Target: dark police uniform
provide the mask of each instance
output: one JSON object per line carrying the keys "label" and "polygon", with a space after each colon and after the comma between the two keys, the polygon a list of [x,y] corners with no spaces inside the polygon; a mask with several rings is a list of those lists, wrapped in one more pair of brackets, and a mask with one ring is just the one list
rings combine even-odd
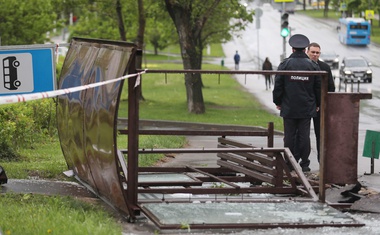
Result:
{"label": "dark police uniform", "polygon": [[[281,107],[280,116],[283,117],[284,125],[284,146],[289,148],[298,163],[301,159],[300,165],[303,171],[310,171],[309,165],[310,163],[309,157],[311,149],[310,144],[310,123],[312,118],[317,116],[317,108],[320,104],[321,86],[321,80],[319,76],[278,75],[275,76],[275,84],[273,92],[273,101],[276,105]],[[320,70],[318,65],[310,59],[303,50],[309,45],[309,41],[307,37],[300,34],[295,34],[289,40],[289,44],[295,51],[278,66],[278,70],[311,71],[316,71]]]}

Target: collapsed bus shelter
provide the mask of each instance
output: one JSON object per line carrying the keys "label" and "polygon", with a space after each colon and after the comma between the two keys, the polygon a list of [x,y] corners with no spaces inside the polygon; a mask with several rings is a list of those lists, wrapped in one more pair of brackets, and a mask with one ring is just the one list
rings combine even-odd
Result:
{"label": "collapsed bus shelter", "polygon": [[[127,74],[136,74],[127,78],[128,92],[128,119],[120,119],[117,114],[124,81],[120,80],[103,86],[59,96],[57,110],[59,136],[63,153],[68,166],[79,181],[106,202],[125,215],[133,222],[142,213],[149,218],[161,229],[177,229],[187,227],[196,228],[254,228],[344,226],[360,226],[364,225],[328,206],[325,199],[325,184],[333,182],[329,173],[338,170],[329,167],[324,162],[329,152],[328,148],[334,150],[334,146],[327,146],[325,129],[334,121],[334,116],[326,117],[325,113],[329,113],[326,72],[274,71],[168,71],[145,71],[136,69],[135,64],[136,56],[140,56],[134,44],[112,41],[78,38],[74,38],[70,45],[58,83],[58,88],[63,89],[111,80]],[[319,186],[312,186],[302,172],[288,148],[277,148],[273,147],[274,127],[270,121],[267,128],[226,126],[217,128],[211,125],[188,123],[149,121],[139,119],[139,84],[142,73],[190,73],[228,74],[264,74],[323,75],[322,106],[321,141],[322,147],[320,181]],[[139,167],[139,155],[152,153],[173,154],[190,153],[197,154],[215,153],[218,159],[215,167]],[[146,149],[139,146],[139,135],[215,136],[219,145],[215,148]],[[357,146],[357,126],[359,101],[363,98],[369,98],[369,94],[342,94],[341,102],[348,106],[350,101],[353,110],[349,113],[353,127],[349,128],[356,140],[347,144]],[[264,138],[267,146],[243,143],[233,138],[244,136]],[[350,183],[356,180],[351,168],[341,168],[339,181]],[[118,134],[128,134],[128,149],[118,149],[116,142]],[[291,175],[284,161],[290,161],[294,167],[296,175]],[[348,170],[351,175],[345,175]]]}

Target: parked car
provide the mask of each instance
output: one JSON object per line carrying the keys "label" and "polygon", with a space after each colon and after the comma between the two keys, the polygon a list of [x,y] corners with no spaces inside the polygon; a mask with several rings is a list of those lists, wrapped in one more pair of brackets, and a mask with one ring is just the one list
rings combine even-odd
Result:
{"label": "parked car", "polygon": [[339,67],[339,55],[338,55],[334,52],[322,52],[319,58],[322,61],[328,64],[331,68],[332,69],[338,69]]}
{"label": "parked car", "polygon": [[372,81],[372,69],[370,68],[371,64],[365,58],[360,56],[355,56],[357,57],[346,57],[342,60],[340,68],[340,79],[344,81],[355,82],[367,82],[371,83]]}

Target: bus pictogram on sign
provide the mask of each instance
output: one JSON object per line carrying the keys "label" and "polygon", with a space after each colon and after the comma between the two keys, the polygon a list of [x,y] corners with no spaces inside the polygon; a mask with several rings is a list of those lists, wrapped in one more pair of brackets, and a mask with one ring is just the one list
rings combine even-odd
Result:
{"label": "bus pictogram on sign", "polygon": [[20,63],[16,58],[15,56],[10,56],[3,59],[3,73],[4,87],[9,90],[17,90],[21,83],[18,79],[17,67],[19,67]]}
{"label": "bus pictogram on sign", "polygon": [[35,85],[33,73],[33,66],[32,55],[29,53],[17,53],[1,54],[0,52],[0,94],[16,94],[33,92],[35,89]]}

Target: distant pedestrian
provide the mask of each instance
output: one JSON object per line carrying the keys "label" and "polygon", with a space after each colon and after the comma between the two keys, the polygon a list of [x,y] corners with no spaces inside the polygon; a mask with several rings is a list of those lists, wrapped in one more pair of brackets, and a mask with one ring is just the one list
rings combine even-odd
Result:
{"label": "distant pedestrian", "polygon": [[[288,147],[301,167],[303,172],[308,172],[311,170],[309,166],[310,164],[309,156],[311,151],[310,140],[310,132],[311,118],[316,117],[320,106],[321,84],[321,80],[319,76],[291,75],[278,75],[275,76],[275,82],[273,92],[273,101],[280,112],[280,116],[283,117],[284,131],[284,147]],[[316,71],[320,70],[318,64],[312,61],[305,52],[305,48],[309,45],[309,39],[305,36],[301,34],[295,34],[289,39],[289,43],[292,48],[292,54],[279,65],[278,70],[283,71],[289,70],[296,71]],[[287,164],[292,171],[292,165]]]}
{"label": "distant pedestrian", "polygon": [[[273,70],[272,65],[272,63],[270,61],[268,57],[267,56],[262,66],[262,70]],[[271,80],[271,75],[269,74],[265,74],[267,75],[263,75],[265,76],[265,80],[266,90],[268,90],[268,86],[270,90],[271,89],[271,85],[272,81]]]}
{"label": "distant pedestrian", "polygon": [[240,56],[238,53],[238,52],[237,50],[235,56],[234,54],[235,69],[235,70],[239,70]]}

